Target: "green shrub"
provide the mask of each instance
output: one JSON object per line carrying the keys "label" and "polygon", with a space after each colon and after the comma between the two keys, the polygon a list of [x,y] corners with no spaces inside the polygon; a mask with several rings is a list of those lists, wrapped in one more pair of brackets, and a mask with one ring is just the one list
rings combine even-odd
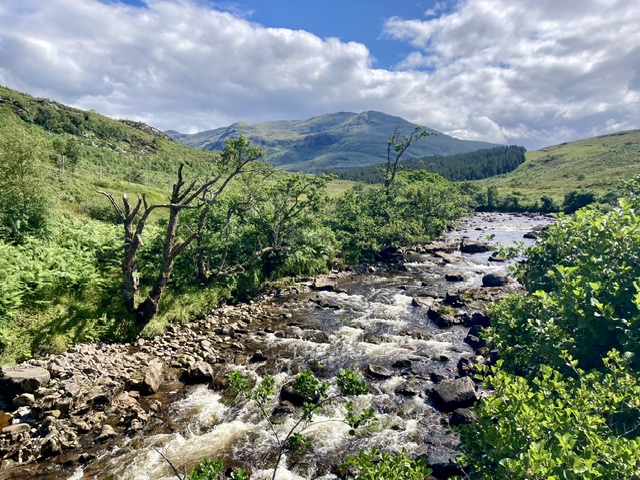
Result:
{"label": "green shrub", "polygon": [[[563,365],[558,359],[558,353],[565,349],[587,369],[602,365],[601,358],[611,349],[640,353],[640,281],[640,216],[632,203],[622,198],[619,206],[605,213],[591,208],[582,209],[570,217],[561,216],[558,222],[545,233],[542,241],[526,251],[528,262],[520,267],[519,275],[527,290],[527,295],[512,297],[494,310],[494,346],[503,353],[507,366],[519,372],[536,371],[538,365],[546,363],[559,368]],[[636,355],[634,365],[640,364],[640,355]]]}
{"label": "green shrub", "polygon": [[369,451],[360,450],[357,455],[348,456],[341,468],[345,474],[345,478],[356,480],[424,480],[424,478],[431,474],[431,470],[422,459],[416,460],[407,456],[404,450],[399,454],[391,454],[379,452],[374,446]]}
{"label": "green shrub", "polygon": [[565,375],[546,365],[541,366],[538,374],[532,380],[506,373],[499,365],[491,369],[482,369],[486,385],[494,390],[493,394],[483,400],[479,409],[479,423],[462,427],[461,434],[463,457],[462,464],[472,464],[469,478],[491,480],[510,479],[631,479],[640,477],[640,458],[637,454],[640,443],[640,384],[624,358],[614,350],[605,358],[606,372],[594,371],[587,373],[577,368],[577,362],[569,357],[564,357],[573,375]]}

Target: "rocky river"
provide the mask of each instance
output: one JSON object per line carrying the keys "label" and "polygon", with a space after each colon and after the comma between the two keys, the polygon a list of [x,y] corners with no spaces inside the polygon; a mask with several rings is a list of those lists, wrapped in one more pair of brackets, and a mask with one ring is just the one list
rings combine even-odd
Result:
{"label": "rocky river", "polygon": [[[201,320],[182,326],[172,326],[161,336],[127,345],[89,344],[75,346],[63,354],[29,361],[15,368],[3,368],[0,392],[10,404],[0,411],[0,479],[110,479],[153,480],[178,478],[166,458],[180,472],[189,471],[204,457],[225,459],[226,463],[251,469],[251,479],[271,479],[277,444],[256,403],[233,399],[226,386],[226,374],[235,370],[258,382],[267,374],[274,375],[278,392],[301,370],[311,369],[317,377],[330,383],[330,392],[336,392],[335,376],[343,367],[358,370],[367,378],[370,393],[356,399],[363,406],[373,406],[377,420],[351,436],[347,424],[336,420],[344,417],[344,402],[330,402],[304,433],[314,439],[312,449],[285,458],[277,472],[277,479],[337,478],[336,469],[346,455],[374,446],[382,450],[425,458],[433,468],[435,478],[447,478],[458,471],[455,462],[457,439],[449,425],[474,421],[470,407],[485,393],[472,379],[474,364],[489,362],[493,356],[479,339],[479,332],[490,323],[486,304],[520,287],[508,274],[508,263],[495,258],[485,244],[510,245],[552,221],[546,217],[485,214],[466,220],[439,242],[389,253],[389,262],[359,267],[299,283],[250,303],[222,307]],[[272,421],[279,433],[288,431],[295,423],[296,406],[284,397],[274,403]]]}

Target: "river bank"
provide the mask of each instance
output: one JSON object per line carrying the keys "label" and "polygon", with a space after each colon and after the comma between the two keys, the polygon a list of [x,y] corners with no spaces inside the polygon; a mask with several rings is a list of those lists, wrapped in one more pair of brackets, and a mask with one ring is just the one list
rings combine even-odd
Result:
{"label": "river bank", "polygon": [[[278,472],[278,478],[335,478],[335,468],[345,454],[373,446],[394,450],[405,448],[411,456],[424,456],[435,468],[439,479],[451,474],[457,439],[449,427],[455,409],[469,407],[482,393],[469,379],[474,363],[490,361],[491,354],[477,337],[480,329],[488,325],[487,304],[518,288],[502,262],[489,262],[490,254],[477,240],[504,230],[504,242],[520,240],[525,233],[547,222],[544,218],[480,216],[439,242],[393,253],[391,262],[338,273],[302,283],[247,304],[224,307],[189,325],[171,327],[164,335],[129,345],[78,345],[63,354],[29,362],[22,366],[43,369],[42,385],[11,400],[22,405],[11,413],[0,437],[1,479],[34,478],[67,479],[94,478],[167,479],[175,477],[156,449],[170,457],[180,471],[188,471],[205,456],[224,458],[228,463],[251,466],[253,478],[269,478],[274,449],[265,426],[250,405],[235,404],[225,391],[225,374],[235,369],[258,381],[267,373],[274,375],[279,388],[303,368],[330,382],[341,367],[355,368],[365,374],[371,388],[366,400],[376,407],[379,421],[366,435],[351,438],[343,427],[327,422],[314,431],[314,449]],[[449,391],[455,391],[450,404],[447,397]]]}

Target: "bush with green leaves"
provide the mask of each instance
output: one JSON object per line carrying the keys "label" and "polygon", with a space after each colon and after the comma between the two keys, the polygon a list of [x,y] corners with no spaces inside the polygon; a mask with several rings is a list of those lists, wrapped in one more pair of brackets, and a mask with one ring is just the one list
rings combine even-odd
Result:
{"label": "bush with green leaves", "polygon": [[14,243],[21,243],[30,235],[42,236],[47,233],[51,212],[55,206],[55,200],[49,188],[43,159],[45,155],[42,143],[22,129],[5,129],[0,134],[0,239]]}
{"label": "bush with green leaves", "polygon": [[594,370],[588,373],[578,368],[578,362],[566,355],[562,356],[572,374],[564,374],[546,365],[540,366],[539,373],[530,379],[505,372],[500,361],[494,368],[479,367],[486,385],[494,390],[491,396],[484,399],[479,410],[479,423],[462,427],[461,434],[463,456],[460,461],[464,465],[471,465],[469,478],[490,480],[511,479],[629,479],[640,478],[640,458],[637,454],[640,444],[640,383],[624,356],[613,350],[604,360],[606,372]]}
{"label": "bush with green leaves", "polygon": [[[640,216],[634,203],[623,197],[617,207],[605,213],[590,207],[580,210],[571,216],[560,216],[558,222],[544,233],[542,241],[527,250],[528,261],[519,268],[518,274],[527,290],[527,294],[513,296],[494,309],[493,345],[502,353],[508,367],[518,372],[536,372],[538,365],[547,364],[561,368],[558,352],[565,349],[587,369],[602,366],[601,359],[611,348],[640,354]],[[635,355],[634,366],[639,366],[640,355]]]}
{"label": "bush with green leaves", "polygon": [[231,471],[229,475],[226,475],[226,470],[224,462],[220,459],[213,460],[205,459],[186,477],[186,480],[221,480],[229,478],[233,480],[247,480],[249,476],[248,472],[241,467]]}
{"label": "bush with green leaves", "polygon": [[345,479],[360,480],[423,480],[430,475],[432,471],[423,459],[414,459],[406,455],[404,450],[399,454],[391,454],[378,451],[374,446],[369,450],[361,450],[355,455],[348,456],[341,468]]}
{"label": "bush with green leaves", "polygon": [[337,200],[329,222],[342,246],[343,254],[349,263],[357,262],[362,258],[372,257],[389,247],[398,247],[426,242],[436,237],[466,213],[469,200],[457,185],[446,180],[439,175],[419,170],[410,172],[399,172],[392,183],[388,186],[356,187]]}

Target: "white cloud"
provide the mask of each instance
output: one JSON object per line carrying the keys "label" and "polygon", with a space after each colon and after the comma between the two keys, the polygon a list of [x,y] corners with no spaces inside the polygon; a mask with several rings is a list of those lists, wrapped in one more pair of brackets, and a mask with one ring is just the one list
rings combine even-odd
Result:
{"label": "white cloud", "polygon": [[639,80],[640,76],[640,0],[590,0],[519,2],[504,0],[474,0],[460,3],[454,12],[426,21],[391,18],[386,25],[386,35],[409,43],[416,48],[398,67],[402,69],[426,69],[439,97],[437,108],[449,113],[448,131],[465,133],[469,136],[496,135],[496,124],[506,141],[521,141],[538,146],[546,145],[550,139],[566,140],[610,130],[605,118],[617,117],[614,125],[627,128],[640,128]]}
{"label": "white cloud", "polygon": [[3,0],[0,4],[0,84],[113,116],[142,120],[162,129],[193,131],[227,125],[238,120],[255,121],[302,118],[337,111],[380,110],[464,138],[537,146],[611,130],[615,127],[640,128],[640,101],[640,0],[580,0],[513,2],[506,0],[476,0],[451,4],[439,3],[420,20],[388,19],[384,33],[414,48],[393,71],[372,68],[373,58],[365,45],[331,38],[324,39],[305,31],[269,28],[247,20],[248,14],[217,11],[209,3],[196,0],[147,0],[147,9],[90,0]]}

